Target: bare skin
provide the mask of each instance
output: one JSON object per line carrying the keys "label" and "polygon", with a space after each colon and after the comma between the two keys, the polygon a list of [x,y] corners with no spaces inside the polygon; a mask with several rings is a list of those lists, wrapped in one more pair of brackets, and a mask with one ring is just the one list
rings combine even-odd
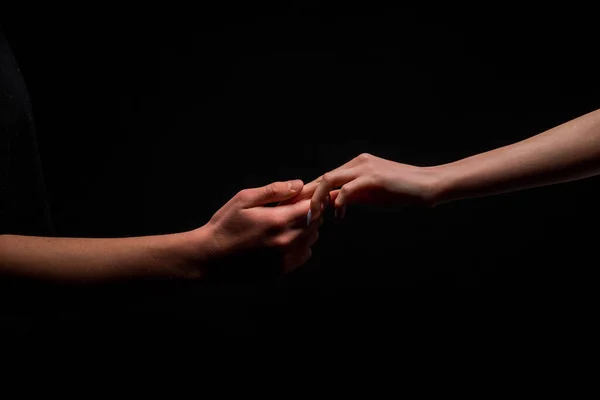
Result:
{"label": "bare skin", "polygon": [[272,254],[279,263],[283,270],[290,271],[305,263],[311,256],[311,246],[318,240],[318,229],[323,219],[317,219],[307,227],[305,215],[310,202],[306,200],[284,207],[263,207],[268,204],[284,201],[296,195],[302,190],[303,182],[297,180],[286,182],[276,182],[263,187],[242,190],[213,215],[208,224],[191,231],[172,234],[140,237],[96,239],[86,238],[58,238],[9,235],[0,235],[0,274],[54,281],[84,283],[143,278],[178,279],[198,279],[204,277],[215,263],[231,255],[241,255],[252,249],[260,249]]}
{"label": "bare skin", "polygon": [[[77,281],[99,281],[135,277],[181,277],[186,279],[203,277],[213,261],[254,248],[266,249],[279,255],[281,265],[289,271],[301,265],[311,256],[310,247],[317,241],[322,211],[328,202],[333,202],[338,216],[343,218],[348,204],[361,202],[426,205],[431,206],[461,199],[485,196],[586,178],[600,173],[600,109],[565,123],[523,141],[447,164],[430,167],[419,167],[395,162],[364,154],[304,186],[300,181],[280,182],[260,188],[243,190],[222,207],[207,224],[193,231],[169,235],[119,239],[92,239],[46,238],[6,235],[0,235],[0,272],[46,279]],[[306,227],[306,213],[310,203],[311,223]],[[262,207],[280,201],[280,207]]]}
{"label": "bare skin", "polygon": [[333,201],[338,217],[343,219],[348,205],[354,203],[371,203],[414,204],[432,207],[444,203],[461,199],[486,196],[576,180],[600,174],[600,110],[596,110],[569,121],[525,140],[447,164],[429,167],[419,167],[387,160],[368,154],[362,154],[345,164],[323,175],[306,185],[299,196],[281,203],[285,205],[311,198],[310,212],[312,220],[320,218],[323,204]]}

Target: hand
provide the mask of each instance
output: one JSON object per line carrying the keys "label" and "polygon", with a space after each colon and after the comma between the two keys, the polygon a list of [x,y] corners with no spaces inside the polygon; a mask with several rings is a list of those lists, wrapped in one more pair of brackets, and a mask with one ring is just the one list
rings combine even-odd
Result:
{"label": "hand", "polygon": [[271,260],[274,258],[284,271],[288,272],[304,264],[312,255],[311,247],[318,240],[319,234],[318,229],[322,223],[322,219],[316,219],[307,226],[306,217],[310,202],[306,200],[283,207],[265,207],[265,205],[290,199],[300,193],[303,187],[303,182],[299,180],[285,182],[275,182],[263,187],[242,190],[213,215],[210,221],[203,228],[208,229],[212,256],[218,259],[229,258],[233,256],[241,256],[252,265],[262,261],[246,257],[250,255],[266,252]]}
{"label": "hand", "polygon": [[336,217],[343,219],[348,204],[355,203],[415,205],[434,206],[437,197],[439,177],[434,168],[428,167],[420,167],[389,161],[366,153],[360,155],[342,166],[323,175],[305,186],[299,195],[280,204],[285,206],[311,198],[308,220],[319,219],[323,210],[329,203],[334,202]]}

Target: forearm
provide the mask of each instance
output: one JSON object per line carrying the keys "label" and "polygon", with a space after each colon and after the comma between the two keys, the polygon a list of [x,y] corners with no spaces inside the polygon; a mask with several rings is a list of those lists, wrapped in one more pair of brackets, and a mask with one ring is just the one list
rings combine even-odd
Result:
{"label": "forearm", "polygon": [[193,236],[188,233],[138,237],[102,239],[74,238],[54,238],[8,235],[0,235],[0,273],[4,274],[48,280],[83,282],[97,282],[137,278],[179,278],[186,279],[200,277],[209,253],[202,253],[202,240],[207,240],[199,229]]}
{"label": "forearm", "polygon": [[579,179],[595,175],[600,173],[600,110],[596,110],[537,135],[520,142],[437,167],[433,167],[440,177],[440,189],[437,204],[459,199],[491,195]]}

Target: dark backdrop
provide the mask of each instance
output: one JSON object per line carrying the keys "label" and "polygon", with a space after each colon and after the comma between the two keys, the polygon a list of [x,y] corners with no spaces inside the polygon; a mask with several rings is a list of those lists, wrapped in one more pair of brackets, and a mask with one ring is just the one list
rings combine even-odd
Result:
{"label": "dark backdrop", "polygon": [[[80,10],[74,16],[61,9],[46,9],[48,18],[32,21],[26,13],[3,15],[3,23],[31,92],[56,226],[63,236],[112,237],[176,232],[199,226],[240,189],[299,177],[307,182],[363,152],[419,166],[443,163],[526,138],[598,107],[594,31],[581,11],[501,9],[352,9],[305,5],[263,9],[142,9],[135,12]],[[64,316],[112,322],[117,314],[135,326],[189,323],[220,332],[281,332],[273,327],[313,333],[326,327],[352,330],[363,327],[381,333],[409,316],[421,318],[463,315],[472,320],[490,313],[491,304],[515,304],[504,313],[519,311],[522,318],[582,308],[597,276],[598,178],[511,194],[447,204],[432,210],[405,209],[397,212],[361,207],[351,207],[341,225],[328,216],[312,259],[303,269],[289,276],[242,283],[206,283],[190,286],[98,289],[91,304],[73,312],[71,305],[88,299],[84,293],[69,294]],[[464,298],[458,307],[448,299]]]}

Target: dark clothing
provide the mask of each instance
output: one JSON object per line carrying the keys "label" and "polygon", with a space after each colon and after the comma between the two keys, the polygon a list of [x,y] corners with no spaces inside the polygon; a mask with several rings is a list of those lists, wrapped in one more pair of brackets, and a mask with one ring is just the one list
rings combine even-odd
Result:
{"label": "dark clothing", "polygon": [[25,83],[9,45],[0,26],[0,191],[0,234],[12,234],[50,236],[55,233],[51,221],[43,174],[29,95]]}

